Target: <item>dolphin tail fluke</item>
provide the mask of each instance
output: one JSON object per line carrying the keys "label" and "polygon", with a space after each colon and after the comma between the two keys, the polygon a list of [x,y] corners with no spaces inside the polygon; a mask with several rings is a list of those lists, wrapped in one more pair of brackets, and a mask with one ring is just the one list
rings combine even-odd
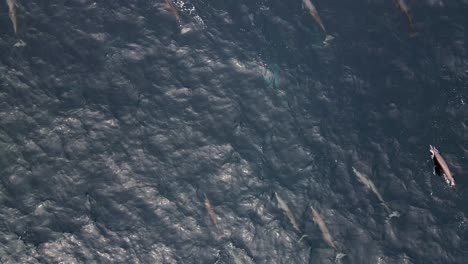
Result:
{"label": "dolphin tail fluke", "polygon": [[394,211],[390,213],[388,217],[388,219],[390,219],[394,217],[396,218],[400,217],[400,213],[398,211]]}
{"label": "dolphin tail fluke", "polygon": [[337,254],[335,258],[335,263],[341,263],[341,259],[347,255],[341,252],[340,252],[338,253]]}
{"label": "dolphin tail fluke", "polygon": [[324,46],[328,46],[328,44],[336,37],[334,37],[331,35],[329,35],[327,34],[323,42]]}
{"label": "dolphin tail fluke", "polygon": [[27,44],[21,39],[19,39],[13,46],[17,48],[20,47],[25,47]]}

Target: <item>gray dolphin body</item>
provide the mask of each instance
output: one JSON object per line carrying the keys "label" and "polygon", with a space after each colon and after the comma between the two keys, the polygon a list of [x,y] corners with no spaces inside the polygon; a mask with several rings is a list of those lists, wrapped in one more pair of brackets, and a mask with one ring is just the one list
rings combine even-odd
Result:
{"label": "gray dolphin body", "polygon": [[310,0],[303,0],[304,6],[308,9],[309,13],[325,34],[327,34],[326,30],[322,21],[316,8]]}
{"label": "gray dolphin body", "polygon": [[443,174],[445,180],[450,187],[455,188],[456,186],[454,178],[446,162],[439,152],[434,146],[430,145],[431,158],[433,159],[434,165],[434,174],[438,174],[439,175]]}
{"label": "gray dolphin body", "polygon": [[311,211],[313,220],[318,225],[321,232],[322,232],[322,236],[326,243],[330,246],[336,250],[337,250],[337,248],[327,226],[320,213],[315,210],[311,205],[310,207]]}
{"label": "gray dolphin body", "polygon": [[16,0],[6,0],[6,2],[8,6],[9,10],[9,14],[11,21],[13,25],[13,28],[16,35],[18,32],[18,26],[16,8]]}
{"label": "gray dolphin body", "polygon": [[373,192],[377,197],[384,207],[386,211],[390,214],[391,212],[390,208],[388,206],[384,200],[382,196],[374,184],[367,176],[362,173],[358,171],[353,167],[352,168],[353,172],[355,173],[358,178],[358,179],[365,187]]}
{"label": "gray dolphin body", "polygon": [[179,25],[181,24],[181,19],[178,11],[176,6],[172,0],[165,0],[166,4],[166,6],[169,11],[176,19]]}
{"label": "gray dolphin body", "polygon": [[415,34],[415,33],[412,16],[411,17],[410,9],[406,3],[405,0],[397,0],[397,2],[398,6],[403,13],[404,13],[408,20],[409,26],[411,32],[411,36],[414,36]]}
{"label": "gray dolphin body", "polygon": [[310,1],[312,0],[303,0],[303,5],[309,12],[309,13],[321,29],[325,34],[325,39],[322,43],[326,46],[328,46],[329,42],[335,38],[331,35],[328,35],[328,34],[323,23],[319,14],[316,8],[312,2]]}
{"label": "gray dolphin body", "polygon": [[276,193],[274,193],[277,199],[278,203],[278,207],[283,210],[283,211],[286,215],[290,221],[293,227],[296,231],[300,232],[300,229],[298,224],[295,218],[293,213],[285,201],[275,192]]}
{"label": "gray dolphin body", "polygon": [[205,199],[204,204],[210,218],[215,227],[218,225],[218,217],[214,210],[214,209],[211,203],[206,194],[205,195]]}

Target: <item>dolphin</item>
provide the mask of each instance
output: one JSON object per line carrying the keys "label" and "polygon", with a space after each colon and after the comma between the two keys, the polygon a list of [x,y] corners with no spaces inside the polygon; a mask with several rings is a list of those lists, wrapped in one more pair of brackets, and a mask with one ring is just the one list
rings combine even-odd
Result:
{"label": "dolphin", "polygon": [[312,0],[303,0],[303,2],[304,6],[308,9],[309,13],[313,18],[315,21],[319,26],[326,36],[325,35],[325,39],[322,43],[326,46],[328,46],[329,42],[335,38],[331,35],[328,35],[328,34],[322,21],[316,8],[311,1]]}
{"label": "dolphin", "polygon": [[291,210],[284,200],[280,198],[280,197],[276,192],[274,193],[277,199],[278,203],[278,207],[283,210],[286,215],[290,221],[294,229],[300,232],[300,229],[298,224]]}
{"label": "dolphin", "polygon": [[322,233],[323,238],[327,244],[336,250],[337,250],[337,248],[329,231],[321,215],[311,206],[310,206],[312,217],[315,223],[317,223],[317,224],[319,228]]}
{"label": "dolphin", "polygon": [[178,11],[173,1],[171,0],[165,0],[167,8],[171,14],[175,17],[179,25],[181,24],[181,19]]}
{"label": "dolphin", "polygon": [[316,8],[310,0],[303,0],[304,6],[308,9],[309,13],[325,34],[327,34],[326,30],[322,21],[320,17]]}
{"label": "dolphin", "polygon": [[8,4],[9,12],[9,16],[11,21],[13,25],[13,28],[16,35],[17,35],[18,31],[18,26],[16,10],[16,0],[6,0],[7,6]]}
{"label": "dolphin", "polygon": [[388,213],[390,214],[391,212],[390,208],[388,206],[382,197],[382,196],[378,191],[373,182],[365,175],[358,171],[353,167],[352,168],[353,172],[355,173],[358,178],[358,179],[363,185],[374,193],[382,204]]}
{"label": "dolphin", "polygon": [[408,20],[409,25],[411,33],[411,37],[412,36],[416,33],[415,32],[413,24],[412,17],[410,13],[410,10],[408,6],[405,1],[406,0],[397,0],[397,3],[400,9],[406,16]]}
{"label": "dolphin", "polygon": [[434,174],[441,175],[443,174],[446,182],[450,187],[455,188],[456,188],[456,186],[454,178],[446,162],[439,152],[434,146],[430,145],[431,158],[433,159],[434,165]]}
{"label": "dolphin", "polygon": [[[338,249],[329,231],[321,214],[317,211],[311,206],[310,207],[311,211],[313,220],[318,226],[322,234],[322,236],[326,243],[336,251],[338,251]],[[335,257],[335,263],[339,263],[341,258],[345,257],[347,255],[339,251]]]}
{"label": "dolphin", "polygon": [[204,204],[210,218],[213,224],[216,226],[218,225],[218,216],[217,216],[211,203],[206,194],[205,193],[205,197]]}

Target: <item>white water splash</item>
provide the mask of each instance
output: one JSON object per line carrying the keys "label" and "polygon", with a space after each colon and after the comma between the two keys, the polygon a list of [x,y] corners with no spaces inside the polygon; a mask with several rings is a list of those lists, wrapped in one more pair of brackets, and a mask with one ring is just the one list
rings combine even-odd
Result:
{"label": "white water splash", "polygon": [[189,2],[190,1],[175,0],[175,5],[178,7],[180,11],[189,16],[190,16],[193,21],[193,23],[189,23],[192,25],[190,26],[184,26],[182,29],[182,34],[184,34],[193,30],[201,30],[206,28],[206,26],[204,22],[197,12],[194,5]]}

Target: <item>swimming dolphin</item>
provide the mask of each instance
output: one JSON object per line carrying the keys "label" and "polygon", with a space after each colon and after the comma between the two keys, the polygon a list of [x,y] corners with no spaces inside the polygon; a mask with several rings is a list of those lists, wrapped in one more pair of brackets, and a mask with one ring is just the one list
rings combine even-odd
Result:
{"label": "swimming dolphin", "polygon": [[353,167],[352,168],[352,169],[355,174],[358,178],[358,179],[366,188],[370,190],[376,195],[378,199],[382,204],[387,212],[390,214],[391,212],[390,208],[388,206],[384,200],[382,196],[378,191],[376,187],[372,181],[365,175],[358,171]]}
{"label": "swimming dolphin", "polygon": [[277,199],[278,203],[278,207],[283,210],[286,215],[290,221],[294,229],[296,229],[299,233],[300,231],[300,229],[298,224],[291,210],[284,200],[280,198],[280,197],[276,192],[274,193]]}
{"label": "swimming dolphin", "polygon": [[211,203],[206,194],[205,193],[205,198],[204,203],[205,207],[212,222],[216,227],[218,223],[218,218]]}
{"label": "swimming dolphin", "polygon": [[337,250],[337,248],[331,235],[321,215],[311,206],[310,206],[312,217],[315,223],[317,223],[317,224],[319,228],[322,233],[323,238],[327,244],[336,250]]}
{"label": "swimming dolphin", "polygon": [[439,152],[434,146],[430,145],[431,158],[433,159],[434,165],[434,174],[441,175],[443,174],[444,178],[446,182],[450,187],[455,188],[456,186],[454,178],[446,162]]}
{"label": "swimming dolphin", "polygon": [[323,42],[323,43],[326,47],[332,39],[333,41],[334,37],[332,35],[328,35],[323,23],[316,8],[310,0],[303,0],[303,2],[304,6],[308,9],[309,13],[325,34],[326,36],[324,41]]}
{"label": "swimming dolphin", "polygon": [[308,9],[309,13],[325,34],[327,34],[326,30],[320,17],[316,8],[310,0],[303,0],[304,6]]}
{"label": "swimming dolphin", "polygon": [[408,6],[405,1],[406,0],[397,0],[397,3],[400,9],[406,16],[408,20],[411,33],[411,37],[412,36],[416,33],[415,32],[413,24],[412,17],[410,13],[410,10]]}
{"label": "swimming dolphin", "polygon": [[18,27],[16,9],[16,0],[6,0],[7,6],[8,4],[9,12],[9,16],[13,25],[13,28],[16,35],[18,32]]}
{"label": "swimming dolphin", "polygon": [[167,7],[167,8],[171,14],[175,17],[179,25],[181,24],[181,19],[178,11],[173,1],[171,0],[165,0]]}

